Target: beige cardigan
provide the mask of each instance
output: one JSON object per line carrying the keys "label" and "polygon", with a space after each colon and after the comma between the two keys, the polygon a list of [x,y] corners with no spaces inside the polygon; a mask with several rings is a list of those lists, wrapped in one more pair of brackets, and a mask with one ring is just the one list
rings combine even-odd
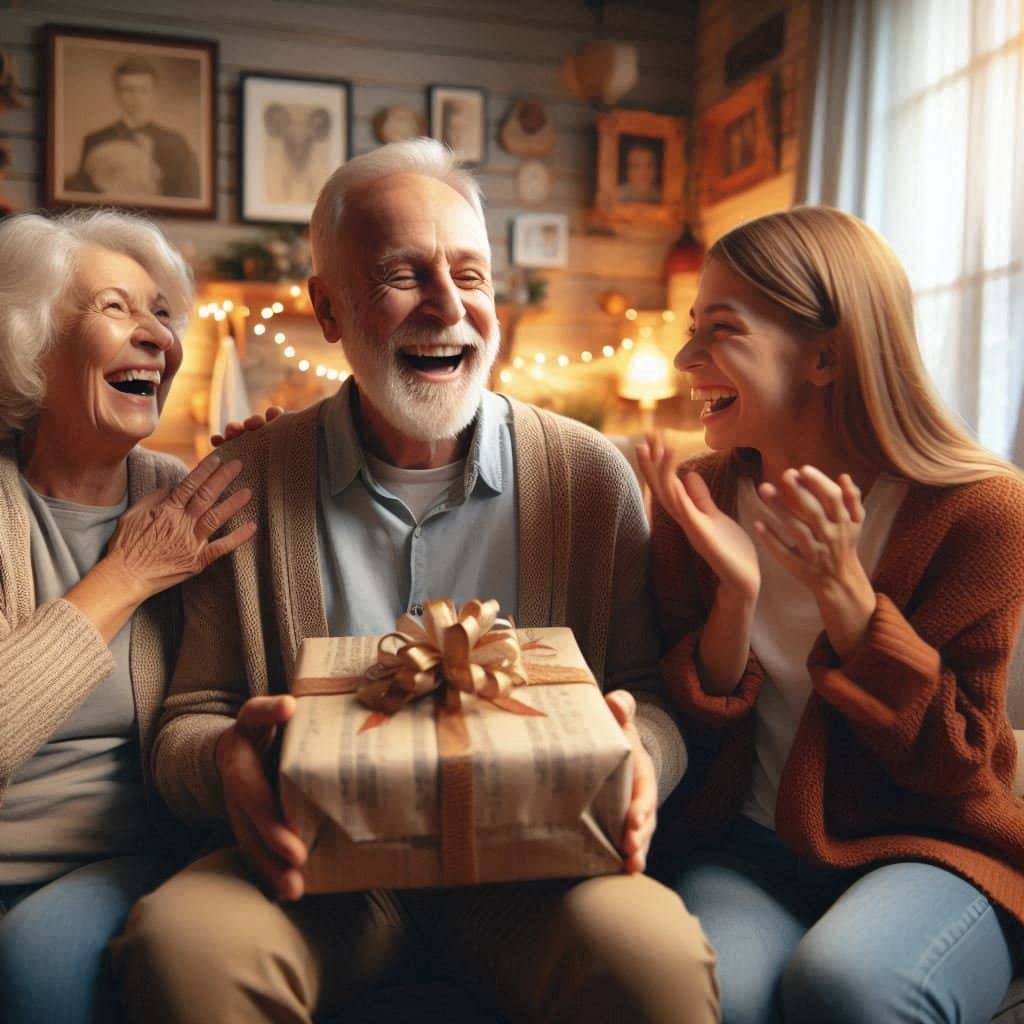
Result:
{"label": "beige cardigan", "polygon": [[[0,803],[11,777],[114,668],[111,653],[94,625],[78,608],[62,598],[37,607],[31,566],[29,513],[20,482],[16,452],[11,444],[0,448],[0,709]],[[174,663],[181,622],[180,591],[176,588],[149,599],[133,616],[129,657],[143,778],[149,782],[149,756],[160,706]],[[186,472],[180,461],[136,447],[128,458],[129,504],[159,487],[175,484]]]}
{"label": "beige cardigan", "polygon": [[[223,807],[214,758],[215,743],[248,696],[285,692],[302,638],[328,633],[321,592],[316,521],[317,437],[320,405],[281,418],[232,442],[230,450],[245,466],[238,485],[252,487],[255,497],[230,525],[254,519],[258,528],[255,539],[185,586],[185,629],[180,657],[154,749],[154,776],[168,805],[187,822],[202,823],[223,817]],[[600,434],[578,423],[513,401],[513,430],[517,475],[519,558],[519,623],[523,626],[569,625],[596,675],[605,687],[659,690],[657,635],[648,577],[648,529],[635,476],[620,453]],[[672,787],[683,770],[682,740],[670,719],[641,701],[641,737]],[[619,663],[638,665],[638,671],[605,679],[608,641],[615,642]]]}

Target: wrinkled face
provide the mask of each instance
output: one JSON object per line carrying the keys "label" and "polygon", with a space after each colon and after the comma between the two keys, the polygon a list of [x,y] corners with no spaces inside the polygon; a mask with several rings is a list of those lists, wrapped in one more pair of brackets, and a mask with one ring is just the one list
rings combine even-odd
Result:
{"label": "wrinkled face", "polygon": [[99,447],[129,448],[155,431],[170,384],[182,360],[181,344],[169,326],[171,315],[166,301],[145,269],[128,256],[98,247],[85,247],[77,255],[74,278],[58,308],[58,339],[45,361],[46,391],[39,423],[77,440],[89,437]]}
{"label": "wrinkled face", "polygon": [[694,306],[690,339],[676,356],[676,367],[690,376],[691,397],[703,403],[701,415],[707,445],[713,449],[786,447],[809,431],[825,432],[823,389],[832,377],[832,371],[817,364],[823,347],[798,331],[786,313],[735,272],[713,258],[704,268]]}
{"label": "wrinkled face", "polygon": [[331,299],[332,314],[325,320],[317,303],[317,312],[328,341],[340,336],[361,394],[391,426],[410,439],[432,442],[457,437],[473,420],[498,348],[499,337],[491,278],[489,246],[484,225],[464,198],[447,184],[418,174],[398,173],[349,197],[343,218],[337,274],[323,285]]}
{"label": "wrinkled face", "polygon": [[151,75],[144,73],[125,73],[117,76],[115,82],[116,95],[122,110],[130,124],[141,125],[148,123],[152,116],[156,98],[156,83]]}

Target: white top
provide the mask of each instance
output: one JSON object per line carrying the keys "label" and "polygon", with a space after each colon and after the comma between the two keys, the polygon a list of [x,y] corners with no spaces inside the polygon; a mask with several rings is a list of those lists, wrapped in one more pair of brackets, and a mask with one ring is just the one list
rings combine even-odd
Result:
{"label": "white top", "polygon": [[394,466],[366,452],[366,462],[374,477],[382,487],[403,503],[418,523],[443,498],[447,496],[453,482],[462,479],[465,469],[465,459],[439,467],[427,469],[407,469]]}
{"label": "white top", "polygon": [[[741,478],[738,493],[738,521],[755,543],[761,574],[761,583],[752,627],[750,647],[767,673],[755,707],[755,760],[751,787],[741,812],[761,825],[774,829],[778,786],[812,685],[805,661],[824,625],[811,590],[790,574],[762,544],[752,526],[764,507],[750,478]],[[909,488],[906,481],[881,474],[864,499],[865,517],[858,543],[860,561],[869,576],[874,572],[885,546],[893,520]]]}

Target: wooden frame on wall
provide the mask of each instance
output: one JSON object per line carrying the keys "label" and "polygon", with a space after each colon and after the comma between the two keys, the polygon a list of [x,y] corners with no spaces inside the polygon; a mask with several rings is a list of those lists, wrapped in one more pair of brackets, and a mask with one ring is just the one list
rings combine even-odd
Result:
{"label": "wooden frame on wall", "polygon": [[683,118],[640,111],[615,110],[598,115],[598,158],[595,215],[598,220],[610,222],[661,224],[679,224],[683,218],[683,191],[685,176],[684,150],[686,123]]}
{"label": "wooden frame on wall", "polygon": [[486,93],[482,88],[442,85],[430,85],[427,90],[430,136],[446,144],[461,163],[471,166],[479,166],[486,162],[488,137],[487,128]]}
{"label": "wooden frame on wall", "polygon": [[746,189],[777,173],[777,146],[773,113],[774,86],[772,76],[766,73],[752,79],[726,99],[710,108],[700,121],[700,160],[703,201],[710,205]]}
{"label": "wooden frame on wall", "polygon": [[348,159],[351,149],[351,87],[348,81],[243,73],[240,78],[239,153],[238,167],[239,175],[240,217],[242,221],[308,224],[319,192],[329,176]]}
{"label": "wooden frame on wall", "polygon": [[148,210],[161,215],[216,216],[216,118],[217,44],[212,41],[104,31],[76,27],[46,26],[49,92],[45,199],[46,205],[115,206]]}

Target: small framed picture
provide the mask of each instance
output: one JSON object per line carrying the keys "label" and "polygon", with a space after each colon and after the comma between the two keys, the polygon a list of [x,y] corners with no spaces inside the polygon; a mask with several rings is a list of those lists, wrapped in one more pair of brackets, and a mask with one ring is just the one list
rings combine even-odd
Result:
{"label": "small framed picture", "polygon": [[117,33],[73,27],[46,26],[49,83],[45,200],[47,205],[116,206],[148,210],[161,215],[216,216],[215,152],[217,45],[212,41]]}
{"label": "small framed picture", "polygon": [[240,76],[240,130],[239,187],[241,220],[248,222],[308,223],[318,194],[329,176],[348,159],[350,151],[351,116],[351,85],[346,81],[284,77],[245,73]]}
{"label": "small framed picture", "polygon": [[568,262],[569,225],[567,216],[563,214],[539,213],[517,215],[513,220],[511,234],[511,262],[518,267],[529,268],[544,268],[565,267]]}
{"label": "small framed picture", "polygon": [[684,160],[685,121],[681,118],[640,111],[614,110],[598,116],[598,159],[595,213],[598,220],[633,223],[672,224],[681,222],[683,189],[685,173]]}
{"label": "small framed picture", "polygon": [[428,101],[430,136],[446,144],[463,164],[478,166],[485,162],[487,155],[486,95],[484,89],[442,85],[433,85],[428,88]]}
{"label": "small framed picture", "polygon": [[771,74],[762,74],[751,80],[727,98],[709,109],[700,122],[701,176],[705,202],[711,204],[742,191],[775,174],[777,169],[777,151],[773,113],[773,80]]}

